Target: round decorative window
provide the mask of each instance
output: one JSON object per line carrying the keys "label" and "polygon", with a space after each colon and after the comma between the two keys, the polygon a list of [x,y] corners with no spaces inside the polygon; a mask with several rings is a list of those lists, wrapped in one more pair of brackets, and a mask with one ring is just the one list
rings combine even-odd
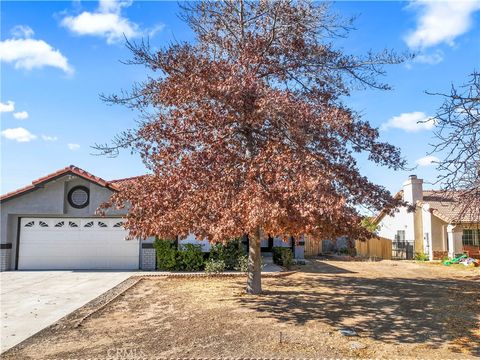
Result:
{"label": "round decorative window", "polygon": [[71,206],[75,208],[85,208],[89,203],[89,189],[83,186],[76,186],[69,191],[68,196],[68,201]]}

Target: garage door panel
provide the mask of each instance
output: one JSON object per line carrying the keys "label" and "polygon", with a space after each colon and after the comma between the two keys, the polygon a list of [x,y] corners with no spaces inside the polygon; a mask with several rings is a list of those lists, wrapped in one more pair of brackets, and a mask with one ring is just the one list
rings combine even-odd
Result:
{"label": "garage door panel", "polygon": [[117,224],[122,224],[121,219],[76,218],[22,218],[21,223],[18,269],[23,270],[32,269],[139,269],[139,240],[124,240],[128,232]]}

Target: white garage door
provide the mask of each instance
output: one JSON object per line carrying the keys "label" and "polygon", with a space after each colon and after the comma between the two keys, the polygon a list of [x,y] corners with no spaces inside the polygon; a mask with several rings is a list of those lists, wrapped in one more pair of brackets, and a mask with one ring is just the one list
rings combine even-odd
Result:
{"label": "white garage door", "polygon": [[139,240],[125,240],[127,232],[123,227],[122,219],[116,218],[22,218],[20,225],[20,239],[18,265],[18,270],[65,269],[139,269]]}

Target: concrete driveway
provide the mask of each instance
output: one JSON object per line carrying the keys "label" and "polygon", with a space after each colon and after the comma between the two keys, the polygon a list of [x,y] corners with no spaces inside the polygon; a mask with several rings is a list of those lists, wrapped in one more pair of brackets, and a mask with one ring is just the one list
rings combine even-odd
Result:
{"label": "concrete driveway", "polygon": [[0,352],[5,351],[46,327],[110,289],[135,273],[130,271],[28,271],[12,271],[0,273],[1,286],[1,337]]}

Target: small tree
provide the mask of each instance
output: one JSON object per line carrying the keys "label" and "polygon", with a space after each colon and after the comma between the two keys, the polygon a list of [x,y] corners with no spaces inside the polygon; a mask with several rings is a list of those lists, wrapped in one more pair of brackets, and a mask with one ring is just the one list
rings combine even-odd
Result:
{"label": "small tree", "polygon": [[202,1],[182,4],[182,17],[196,34],[196,43],[175,44],[153,53],[146,43],[127,44],[134,56],[130,63],[145,65],[152,73],[145,83],[135,85],[132,92],[105,97],[108,102],[124,104],[139,110],[144,117],[138,128],[122,133],[111,146],[98,146],[105,154],[115,155],[121,147],[138,151],[151,175],[139,178],[113,197],[105,207],[130,204],[126,224],[131,237],[145,237],[155,234],[167,238],[177,235],[184,236],[190,232],[214,242],[249,234],[249,263],[247,293],[261,293],[261,265],[260,246],[261,234],[308,235],[310,239],[332,238],[339,235],[366,236],[356,209],[359,203],[377,210],[395,207],[398,203],[385,188],[372,183],[358,172],[354,153],[367,152],[371,161],[395,169],[405,166],[397,148],[378,141],[379,132],[342,103],[341,97],[348,96],[352,86],[388,89],[387,85],[377,82],[376,76],[383,73],[381,65],[400,63],[404,58],[388,52],[358,56],[348,55],[333,46],[332,40],[348,33],[350,23],[341,21],[329,11],[328,4],[302,1]]}
{"label": "small tree", "polygon": [[466,220],[474,223],[480,221],[480,73],[474,71],[470,76],[466,84],[458,88],[452,85],[450,94],[434,93],[429,94],[441,96],[444,100],[435,117],[435,134],[437,141],[432,152],[441,157],[437,167],[440,173],[437,180],[447,197],[457,200],[457,219],[452,220]]}

